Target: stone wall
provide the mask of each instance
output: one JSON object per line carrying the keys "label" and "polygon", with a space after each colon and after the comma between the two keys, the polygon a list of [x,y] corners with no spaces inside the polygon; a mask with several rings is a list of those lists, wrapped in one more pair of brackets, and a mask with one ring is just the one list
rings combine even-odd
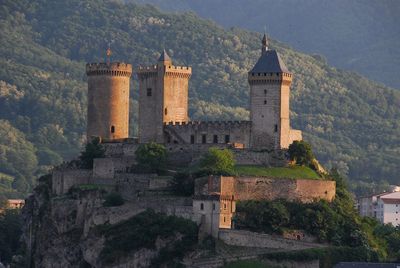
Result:
{"label": "stone wall", "polygon": [[93,177],[101,179],[113,179],[115,173],[128,172],[131,168],[136,162],[135,157],[131,156],[124,156],[118,157],[96,158],[93,162]]}
{"label": "stone wall", "polygon": [[[336,184],[334,181],[320,180],[294,179],[273,178],[257,177],[237,177],[235,181],[235,200],[267,200],[284,199],[292,201],[298,201],[306,203],[321,199],[330,202],[334,199],[336,191]],[[221,193],[222,195],[225,189],[221,189]]]}
{"label": "stone wall", "polygon": [[219,144],[236,143],[243,144],[245,148],[249,148],[251,121],[206,121],[202,122],[198,121],[190,121],[192,122],[172,123],[168,123],[164,125],[164,130],[166,133],[165,143],[188,144]]}
{"label": "stone wall", "polygon": [[335,181],[321,180],[293,179],[276,178],[256,177],[236,177],[214,176],[200,178],[195,180],[195,195],[206,195],[212,193],[216,193],[225,198],[233,195],[235,201],[246,200],[271,200],[282,199],[306,203],[321,199],[326,200],[330,202],[334,199],[336,191],[336,185]]}
{"label": "stone wall", "polygon": [[163,177],[158,177],[157,174],[146,174],[124,173],[115,174],[115,183],[117,191],[121,194],[124,199],[129,200],[136,200],[141,197],[148,195],[150,195],[154,192],[159,194],[163,191],[168,191],[170,188],[171,178]]}
{"label": "stone wall", "polygon": [[323,244],[313,243],[302,241],[291,240],[271,235],[252,232],[248,231],[240,230],[219,230],[219,239],[229,245],[246,247],[269,248],[273,249],[296,250],[306,249],[310,248],[325,247]]}
{"label": "stone wall", "polygon": [[52,174],[52,191],[54,194],[59,195],[67,193],[70,188],[75,185],[82,184],[86,184],[91,183],[92,175],[92,170],[74,169],[65,169],[63,170],[54,170]]}
{"label": "stone wall", "polygon": [[105,156],[108,157],[120,157],[125,156],[134,157],[136,151],[139,146],[139,144],[134,142],[120,142],[116,143],[102,143],[105,149]]}
{"label": "stone wall", "polygon": [[261,165],[269,167],[271,166],[278,167],[282,167],[287,165],[288,161],[285,156],[285,152],[280,150],[264,151],[255,151],[243,149],[235,149],[234,152],[236,163],[240,165]]}
{"label": "stone wall", "polygon": [[289,145],[295,141],[301,141],[302,139],[302,131],[293,129],[290,129],[289,136]]}

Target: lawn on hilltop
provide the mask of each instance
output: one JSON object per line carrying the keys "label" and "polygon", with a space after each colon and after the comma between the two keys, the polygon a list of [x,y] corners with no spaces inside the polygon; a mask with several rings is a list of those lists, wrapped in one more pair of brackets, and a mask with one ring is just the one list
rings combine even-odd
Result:
{"label": "lawn on hilltop", "polygon": [[322,179],[320,175],[309,167],[301,166],[279,167],[269,167],[246,165],[236,165],[235,168],[235,173],[240,176],[256,176],[278,178],[303,179],[316,179],[314,180]]}

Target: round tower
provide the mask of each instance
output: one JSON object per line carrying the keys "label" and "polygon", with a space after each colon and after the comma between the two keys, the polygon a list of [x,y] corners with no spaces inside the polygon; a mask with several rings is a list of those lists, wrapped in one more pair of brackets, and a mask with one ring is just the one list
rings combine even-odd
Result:
{"label": "round tower", "polygon": [[112,62],[110,63],[90,63],[86,65],[86,73],[88,77],[88,99],[87,134],[88,140],[92,137],[101,137],[102,139],[111,140],[128,138],[129,133],[129,97],[130,79],[132,72],[132,65],[118,62]]}

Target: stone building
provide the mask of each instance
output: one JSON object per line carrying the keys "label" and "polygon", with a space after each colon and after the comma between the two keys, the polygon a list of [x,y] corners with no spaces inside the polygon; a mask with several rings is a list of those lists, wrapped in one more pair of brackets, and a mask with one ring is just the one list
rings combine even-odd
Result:
{"label": "stone building", "polygon": [[[292,76],[276,51],[269,49],[266,34],[262,40],[261,55],[254,67],[248,72],[248,81],[250,85],[250,121],[240,121],[204,122],[190,121],[188,114],[188,92],[189,82],[192,72],[191,67],[173,65],[172,60],[164,49],[156,65],[145,67],[141,66],[136,71],[139,82],[139,106],[138,139],[139,143],[155,142],[164,144],[172,150],[183,145],[194,145],[206,148],[212,145],[226,146],[257,151],[268,149],[278,150],[287,148],[293,141],[302,139],[301,131],[290,129],[290,109],[289,104]],[[131,72],[131,65],[114,63],[110,64],[87,64],[89,95],[88,120],[88,136],[99,136],[105,139],[117,140],[128,137],[129,79]]]}
{"label": "stone building", "polygon": [[88,77],[88,104],[87,135],[88,139],[95,136],[108,140],[124,139],[129,137],[129,97],[130,79],[132,72],[132,65],[123,63],[92,63],[86,65],[86,73]]}
{"label": "stone building", "polygon": [[139,143],[145,143],[152,142],[163,143],[165,139],[163,125],[168,122],[174,122],[177,124],[189,122],[188,115],[188,89],[189,79],[192,72],[190,67],[174,66],[171,59],[164,49],[156,65],[147,67],[139,67],[137,74],[139,81]]}

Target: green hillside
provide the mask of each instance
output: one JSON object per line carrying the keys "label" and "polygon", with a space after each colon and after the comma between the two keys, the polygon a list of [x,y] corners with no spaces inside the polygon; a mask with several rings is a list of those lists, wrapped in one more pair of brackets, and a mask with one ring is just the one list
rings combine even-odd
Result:
{"label": "green hillside", "polygon": [[[103,61],[108,42],[112,41],[113,59],[131,63],[135,66],[154,63],[164,46],[176,63],[190,65],[194,68],[190,86],[190,113],[192,119],[246,119],[249,88],[247,82],[247,73],[260,54],[260,42],[258,34],[238,29],[226,30],[207,20],[202,20],[192,13],[178,14],[165,14],[150,6],[125,5],[117,1],[6,0],[0,5],[0,64],[0,131],[9,134],[0,136],[0,173],[9,178],[0,180],[2,190],[7,187],[25,191],[32,183],[33,176],[43,173],[51,165],[77,155],[84,139],[86,114],[86,86],[84,68],[86,62]],[[292,127],[303,130],[305,137],[313,146],[318,159],[328,167],[336,166],[353,179],[366,180],[388,180],[395,183],[400,170],[400,92],[372,82],[356,74],[335,69],[327,65],[323,59],[302,54],[277,41],[272,41],[272,46],[278,50],[295,77],[292,89]],[[132,81],[132,98],[131,134],[135,132],[137,119],[137,83]],[[13,146],[14,142],[22,146]]]}
{"label": "green hillside", "polygon": [[226,27],[240,27],[261,32],[266,24],[269,33],[274,37],[288,44],[301,51],[320,54],[327,58],[329,63],[337,67],[356,71],[375,81],[400,89],[400,76],[398,76],[400,63],[400,2],[396,0],[350,0],[320,0],[316,1],[304,0],[286,0],[282,1],[270,0],[254,0],[250,2],[243,0],[138,0],[124,0],[128,2],[149,3],[156,5],[164,10],[175,11],[192,11],[205,18],[209,18]]}

